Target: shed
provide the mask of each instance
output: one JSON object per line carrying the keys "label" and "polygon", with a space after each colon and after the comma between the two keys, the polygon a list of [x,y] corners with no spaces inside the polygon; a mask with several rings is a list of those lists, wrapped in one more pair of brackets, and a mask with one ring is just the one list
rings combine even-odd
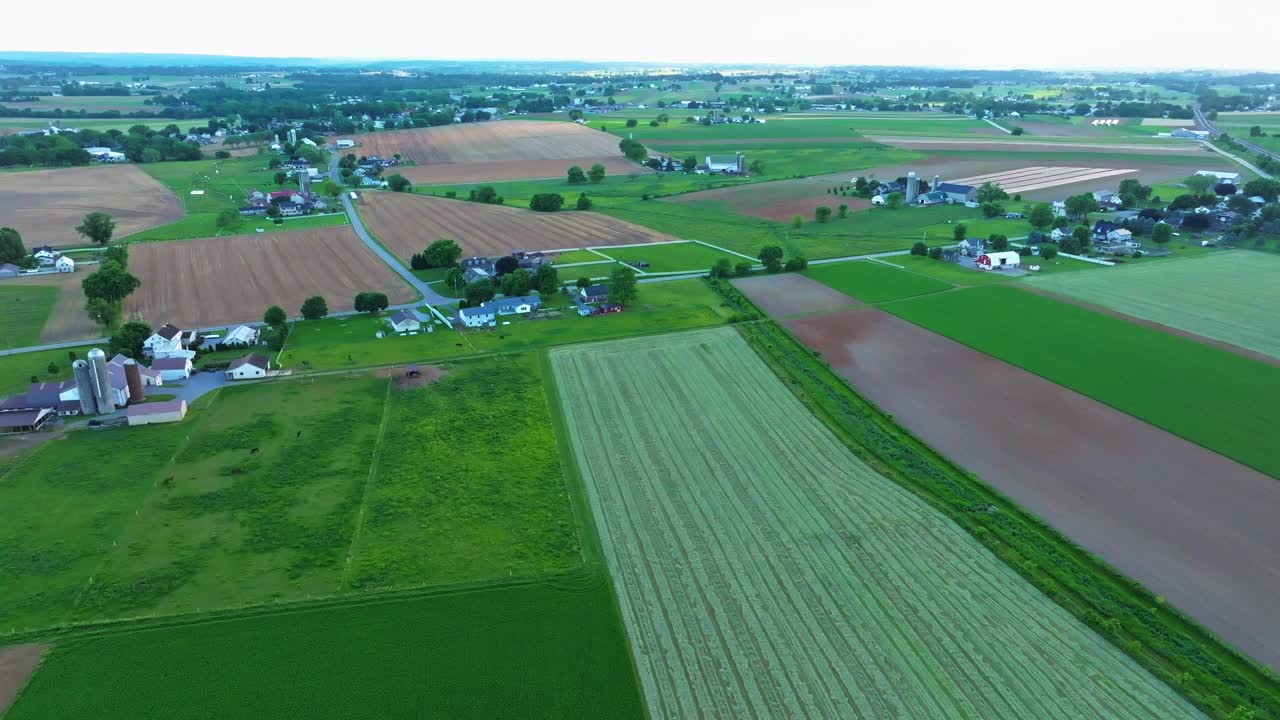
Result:
{"label": "shed", "polygon": [[225,372],[228,380],[256,379],[265,377],[269,368],[269,359],[263,354],[253,353],[232,361]]}
{"label": "shed", "polygon": [[130,405],[126,411],[127,425],[132,426],[182,421],[187,411],[187,403],[182,398],[170,401]]}
{"label": "shed", "polygon": [[417,332],[421,327],[421,322],[412,313],[407,310],[400,310],[390,316],[388,320],[393,330],[398,333],[411,332]]}
{"label": "shed", "polygon": [[17,265],[10,263],[5,263],[0,266],[0,278],[6,278],[15,277],[20,274],[20,270]]}
{"label": "shed", "polygon": [[37,430],[54,415],[53,409],[45,408],[0,412],[0,433],[18,433],[31,432]]}
{"label": "shed", "polygon": [[985,253],[979,256],[975,261],[976,266],[982,269],[992,270],[1018,267],[1020,264],[1020,257],[1018,253],[1014,251],[1005,251],[1003,252],[995,252]]}
{"label": "shed", "polygon": [[153,360],[150,367],[152,371],[157,372],[162,381],[169,382],[187,379],[190,375],[192,368],[192,363],[189,358],[179,357],[166,357]]}

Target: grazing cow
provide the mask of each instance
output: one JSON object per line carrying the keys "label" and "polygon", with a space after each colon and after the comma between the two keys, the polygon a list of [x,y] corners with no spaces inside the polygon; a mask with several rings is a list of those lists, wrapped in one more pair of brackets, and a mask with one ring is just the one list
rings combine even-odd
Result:
{"label": "grazing cow", "polygon": [[299,430],[296,435],[295,438],[296,439],[300,439],[302,432],[303,431]]}
{"label": "grazing cow", "polygon": [[250,449],[250,455],[255,455],[259,453],[259,448],[255,448]]}

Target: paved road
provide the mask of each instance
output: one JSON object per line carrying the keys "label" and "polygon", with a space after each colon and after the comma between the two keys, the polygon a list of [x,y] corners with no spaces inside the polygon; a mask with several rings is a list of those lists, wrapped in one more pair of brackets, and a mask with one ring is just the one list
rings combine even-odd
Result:
{"label": "paved road", "polygon": [[[1209,131],[1212,137],[1216,138],[1224,133],[1218,129],[1208,118],[1199,105],[1195,104],[1193,109],[1197,123],[1201,128]],[[1232,137],[1231,140],[1243,147],[1255,153],[1269,157],[1276,160],[1280,160],[1280,153],[1267,149],[1241,138]],[[1236,160],[1261,176],[1268,178],[1273,177],[1250,163],[1209,144],[1204,143],[1219,153]]]}

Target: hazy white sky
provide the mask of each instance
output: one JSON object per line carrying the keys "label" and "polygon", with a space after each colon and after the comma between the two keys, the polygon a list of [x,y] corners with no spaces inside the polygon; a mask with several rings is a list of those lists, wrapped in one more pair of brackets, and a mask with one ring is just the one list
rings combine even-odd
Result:
{"label": "hazy white sky", "polygon": [[[102,7],[101,0],[61,0],[56,14],[82,20],[58,24],[57,32],[5,33],[0,50],[190,53],[261,56],[462,59],[604,60],[667,63],[728,63],[924,65],[962,68],[1149,69],[1280,69],[1274,34],[1280,23],[1280,3],[1255,3],[1232,21],[1219,23],[1211,6],[1184,0],[1156,4],[1107,0],[1024,0],[1002,3],[914,0],[895,2],[792,0],[782,3],[747,0],[685,0],[681,2],[573,3],[520,0],[395,0],[282,2],[227,0],[190,6],[161,4],[117,17],[93,18]],[[7,27],[46,28],[50,9],[41,3],[21,2],[5,9]]]}

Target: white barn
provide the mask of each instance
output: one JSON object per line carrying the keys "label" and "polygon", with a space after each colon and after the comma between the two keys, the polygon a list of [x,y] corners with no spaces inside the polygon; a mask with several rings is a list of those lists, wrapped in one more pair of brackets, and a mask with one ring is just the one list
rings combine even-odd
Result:
{"label": "white barn", "polygon": [[1020,263],[1020,257],[1018,253],[1014,251],[1005,251],[1001,252],[991,252],[980,255],[975,261],[976,266],[980,269],[992,270],[1019,267]]}
{"label": "white barn", "polygon": [[260,379],[266,377],[269,366],[269,361],[267,357],[261,354],[253,353],[237,359],[231,363],[226,371],[226,376],[228,380]]}
{"label": "white barn", "polygon": [[182,421],[187,411],[186,400],[179,399],[171,401],[130,405],[126,411],[127,425],[132,426]]}

